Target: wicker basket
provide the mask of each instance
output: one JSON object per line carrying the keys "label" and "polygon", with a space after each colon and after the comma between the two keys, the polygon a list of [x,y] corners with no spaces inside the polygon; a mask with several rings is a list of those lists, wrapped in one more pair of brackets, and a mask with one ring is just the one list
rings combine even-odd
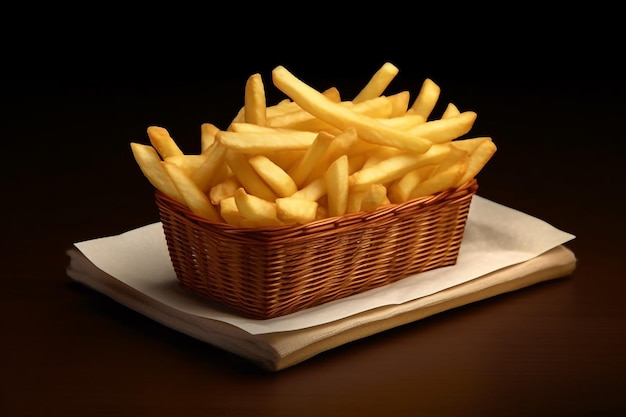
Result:
{"label": "wicker basket", "polygon": [[478,187],[475,179],[459,188],[412,200],[406,203],[389,205],[372,212],[361,212],[325,219],[302,225],[246,229],[211,221],[193,214],[185,207],[156,190],[155,196],[175,273],[182,286],[193,293],[217,302],[246,317],[256,319],[275,318],[392,283],[413,274],[456,263],[471,200]]}

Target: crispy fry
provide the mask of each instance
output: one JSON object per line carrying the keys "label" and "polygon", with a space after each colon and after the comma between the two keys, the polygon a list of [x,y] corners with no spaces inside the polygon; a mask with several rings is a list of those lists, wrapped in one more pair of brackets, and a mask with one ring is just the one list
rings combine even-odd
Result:
{"label": "crispy fry", "polygon": [[385,205],[390,202],[387,196],[387,190],[385,186],[381,184],[371,184],[367,189],[361,201],[360,210],[363,211],[372,211],[383,205]]}
{"label": "crispy fry", "polygon": [[391,185],[388,190],[388,197],[392,203],[401,203],[409,200],[412,190],[421,182],[427,178],[435,167],[435,165],[426,165],[428,166],[421,167],[411,171],[406,174]]}
{"label": "crispy fry", "polygon": [[417,152],[426,152],[431,145],[430,141],[402,131],[393,129],[372,118],[354,112],[346,107],[330,101],[316,90],[304,83],[293,75],[284,66],[278,66],[272,72],[274,84],[294,101],[298,103],[303,109],[338,128],[343,129],[353,127],[357,130],[359,137],[370,142],[383,145],[396,147]]}
{"label": "crispy fry", "polygon": [[[476,148],[469,153],[468,161],[466,171],[457,184],[459,186],[474,178],[482,169],[492,157],[495,153],[497,149],[491,138],[484,138]],[[458,142],[464,142],[463,140]]]}
{"label": "crispy fry", "polygon": [[448,103],[448,104],[441,117],[441,119],[446,119],[455,116],[459,115],[460,113],[459,109],[452,103]]}
{"label": "crispy fry", "polygon": [[147,131],[151,144],[158,152],[162,159],[172,156],[183,155],[183,153],[169,133],[165,128],[157,126],[149,126]]}
{"label": "crispy fry", "polygon": [[191,176],[191,178],[202,191],[207,193],[218,177],[218,173],[225,167],[223,163],[225,159],[226,148],[219,142],[215,142],[201,155],[204,159],[201,165],[195,170]]}
{"label": "crispy fry", "polygon": [[435,144],[425,154],[416,153],[405,153],[390,157],[372,166],[365,168],[350,175],[350,186],[360,186],[374,184],[374,183],[387,184],[403,176],[409,172],[420,167],[438,163],[444,159],[449,152],[450,148],[448,145]]}
{"label": "crispy fry", "polygon": [[276,205],[272,200],[271,202],[253,195],[246,192],[244,188],[240,188],[235,191],[234,197],[237,207],[242,215],[247,219],[251,221],[258,227],[275,226],[283,224],[277,217]]}
{"label": "crispy fry", "polygon": [[423,82],[421,88],[415,101],[409,110],[410,113],[419,114],[426,120],[428,120],[439,99],[441,90],[439,86],[430,78],[426,78]]}
{"label": "crispy fry", "polygon": [[313,142],[318,134],[313,132],[273,130],[264,132],[245,132],[221,131],[217,133],[217,140],[226,148],[252,154],[281,151],[286,150],[306,150]]}
{"label": "crispy fry", "polygon": [[201,190],[197,186],[185,173],[181,168],[171,162],[163,161],[162,163],[163,167],[180,193],[183,197],[187,205],[192,212],[199,215],[221,223],[222,219],[215,207],[211,203],[206,194]]}
{"label": "crispy fry", "polygon": [[185,205],[184,199],[161,164],[161,160],[156,150],[152,146],[131,142],[131,149],[134,157],[140,169],[144,175],[153,186],[171,198]]}
{"label": "crispy fry", "polygon": [[325,175],[325,180],[327,189],[328,205],[328,212],[329,216],[338,216],[346,213],[349,187],[348,157],[346,155],[342,155],[333,162],[329,167]]}
{"label": "crispy fry", "polygon": [[212,187],[209,193],[209,197],[213,205],[219,205],[221,201],[226,198],[233,197],[236,190],[242,186],[235,177],[231,177],[217,184]]}
{"label": "crispy fry", "polygon": [[380,69],[376,71],[366,85],[357,95],[353,100],[354,103],[358,103],[381,95],[386,89],[398,73],[399,69],[393,64],[389,62],[385,62]]}
{"label": "crispy fry", "polygon": [[236,178],[246,191],[260,198],[270,201],[274,201],[277,196],[274,192],[256,172],[249,162],[246,155],[236,151],[226,151],[226,160]]}
{"label": "crispy fry", "polygon": [[287,197],[295,193],[299,189],[294,181],[281,167],[277,165],[264,155],[255,155],[249,158],[249,162],[257,173],[265,182],[275,192],[278,197]]}
{"label": "crispy fry", "polygon": [[215,140],[215,137],[220,128],[211,123],[201,123],[201,151],[203,152],[207,150],[212,145]]}
{"label": "crispy fry", "polygon": [[315,220],[317,214],[318,202],[309,200],[291,197],[282,197],[276,199],[276,210],[278,219],[286,224],[305,224]]}
{"label": "crispy fry", "polygon": [[458,138],[467,133],[471,130],[477,117],[476,113],[472,111],[465,111],[455,116],[451,116],[444,119],[435,120],[420,124],[408,130],[407,133],[425,138],[433,143],[442,143],[451,141]]}
{"label": "crispy fry", "polygon": [[250,76],[247,81],[245,86],[244,107],[244,112],[245,122],[254,124],[264,126],[266,121],[266,99],[264,85],[260,74],[257,73]]}
{"label": "crispy fry", "polygon": [[288,171],[297,187],[302,186],[309,175],[322,158],[334,139],[334,136],[326,132],[322,131],[317,136],[313,143],[307,150],[303,157],[299,159],[297,163]]}

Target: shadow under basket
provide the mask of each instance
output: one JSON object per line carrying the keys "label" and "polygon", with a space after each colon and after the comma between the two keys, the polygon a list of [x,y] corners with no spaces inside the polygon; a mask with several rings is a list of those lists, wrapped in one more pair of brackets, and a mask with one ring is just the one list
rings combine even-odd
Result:
{"label": "shadow under basket", "polygon": [[282,316],[389,284],[411,275],[456,263],[472,198],[478,187],[475,179],[460,187],[398,204],[391,204],[370,212],[353,213],[315,221],[308,224],[257,228],[240,228],[224,223],[219,223],[194,214],[189,209],[157,190],[155,196],[173,268],[182,287],[190,292],[223,305],[243,316],[254,319],[268,319]]}

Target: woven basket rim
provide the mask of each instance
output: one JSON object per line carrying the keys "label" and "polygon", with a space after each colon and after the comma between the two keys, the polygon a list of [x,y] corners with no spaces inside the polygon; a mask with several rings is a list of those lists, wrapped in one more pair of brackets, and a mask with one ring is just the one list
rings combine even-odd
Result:
{"label": "woven basket rim", "polygon": [[158,189],[155,189],[155,200],[165,202],[169,205],[175,207],[177,211],[182,213],[189,219],[201,224],[219,228],[225,232],[234,232],[239,231],[262,234],[267,233],[272,234],[289,232],[296,233],[300,231],[304,232],[310,229],[334,228],[346,223],[354,223],[364,221],[378,217],[392,215],[407,210],[411,210],[418,206],[427,206],[450,197],[454,194],[459,194],[459,198],[475,193],[479,186],[475,178],[458,187],[447,189],[430,195],[418,197],[401,203],[392,203],[381,206],[371,211],[361,211],[323,218],[303,224],[292,224],[256,227],[242,227],[210,219],[192,212],[187,206],[173,199]]}

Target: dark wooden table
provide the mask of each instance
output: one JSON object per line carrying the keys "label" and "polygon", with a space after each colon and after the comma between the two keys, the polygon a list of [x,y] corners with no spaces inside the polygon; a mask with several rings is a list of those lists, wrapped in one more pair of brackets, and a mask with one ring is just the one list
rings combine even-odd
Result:
{"label": "dark wooden table", "polygon": [[[499,152],[479,176],[480,195],[538,217],[577,236],[568,245],[579,261],[574,275],[459,308],[336,348],[279,373],[268,373],[238,357],[164,327],[69,279],[65,272],[68,261],[65,251],[77,241],[115,234],[158,220],[151,189],[131,157],[129,141],[147,142],[146,127],[155,124],[167,127],[187,153],[199,150],[199,124],[210,121],[224,128],[242,104],[244,79],[256,68],[219,79],[23,80],[3,81],[2,112],[2,236],[0,296],[0,416],[26,416],[227,415],[290,416],[380,415],[393,416],[626,416],[626,288],[624,206],[625,81],[615,78],[465,77],[420,73],[405,65],[394,88],[416,92],[423,78],[430,76],[442,87],[442,100],[479,113],[473,135],[493,137]],[[317,88],[335,85],[349,97],[376,67],[371,66],[352,79],[307,79]],[[266,78],[272,67],[262,67]]]}

